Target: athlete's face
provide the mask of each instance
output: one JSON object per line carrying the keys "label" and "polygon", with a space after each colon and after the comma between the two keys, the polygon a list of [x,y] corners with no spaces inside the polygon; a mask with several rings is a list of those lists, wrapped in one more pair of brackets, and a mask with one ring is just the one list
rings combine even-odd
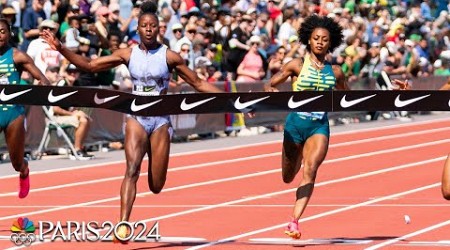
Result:
{"label": "athlete's face", "polygon": [[4,22],[0,22],[0,48],[6,47],[10,38],[10,33],[8,27]]}
{"label": "athlete's face", "polygon": [[159,32],[159,22],[155,16],[154,15],[146,14],[147,15],[143,15],[139,18],[138,25],[138,32],[140,36],[141,41],[145,44],[149,44],[156,43],[157,36]]}
{"label": "athlete's face", "polygon": [[330,36],[329,31],[323,28],[316,28],[312,33],[309,42],[310,42],[311,52],[317,55],[325,55],[328,51],[330,44]]}

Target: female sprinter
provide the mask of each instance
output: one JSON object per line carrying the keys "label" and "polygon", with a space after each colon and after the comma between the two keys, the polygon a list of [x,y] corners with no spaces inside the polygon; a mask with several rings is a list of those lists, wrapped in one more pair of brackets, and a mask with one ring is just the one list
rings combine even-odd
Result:
{"label": "female sprinter", "polygon": [[[41,35],[53,48],[57,50],[68,60],[82,70],[90,72],[98,72],[113,68],[122,64],[127,65],[133,80],[133,93],[137,95],[153,96],[166,94],[169,85],[170,73],[173,69],[177,70],[178,75],[200,92],[222,92],[213,85],[199,79],[195,72],[189,69],[180,55],[172,51],[157,41],[159,30],[159,22],[156,14],[157,6],[151,1],[146,1],[141,6],[141,12],[138,18],[138,33],[142,42],[137,46],[115,50],[111,55],[91,60],[76,54],[60,44],[60,41],[50,32],[44,31]],[[160,192],[165,184],[168,165],[172,129],[169,115],[156,117],[133,116],[129,115],[126,120],[125,133],[125,151],[127,168],[121,188],[121,200],[120,221],[129,221],[131,210],[136,197],[136,185],[141,169],[141,163],[146,153],[149,157],[148,174],[148,184],[151,191],[156,194]],[[124,226],[119,228],[118,232],[121,238],[126,238],[128,234],[128,229]],[[142,86],[149,86],[152,88],[142,88]]]}
{"label": "female sprinter", "polygon": [[[296,200],[293,213],[293,220],[289,223],[285,233],[295,239],[299,239],[301,235],[298,226],[298,222],[306,207],[313,192],[317,172],[327,153],[328,148],[330,131],[327,114],[323,112],[295,112],[289,114],[286,119],[282,152],[282,178],[285,183],[292,183],[302,164],[304,168],[302,180],[296,194]],[[292,77],[293,85],[293,91],[313,90],[318,91],[331,91],[333,88],[347,90],[346,79],[340,67],[333,65],[326,61],[326,56],[342,43],[343,36],[341,27],[330,18],[313,15],[305,20],[298,32],[301,42],[306,45],[307,53],[304,58],[295,58],[282,67],[280,71],[274,75],[265,87],[265,91],[279,91],[275,87]]]}
{"label": "female sprinter", "polygon": [[[293,212],[293,218],[286,228],[285,233],[295,239],[299,239],[301,235],[298,226],[298,221],[303,213],[312,195],[318,169],[325,158],[328,150],[330,132],[327,114],[323,112],[295,112],[288,115],[285,125],[282,154],[282,178],[285,183],[292,182],[303,164],[303,177],[296,192],[296,200]],[[293,83],[293,91],[311,90],[316,91],[329,91],[333,89],[348,90],[345,77],[340,67],[326,62],[326,56],[343,42],[342,28],[330,18],[316,15],[312,15],[306,19],[298,31],[301,42],[306,45],[307,53],[305,58],[296,58],[284,65],[278,73],[274,75],[265,87],[265,91],[279,91],[275,87],[292,77]],[[407,81],[394,80],[401,90],[408,89]]]}
{"label": "female sprinter", "polygon": [[[29,194],[30,184],[28,161],[24,159],[25,143],[25,109],[23,105],[9,104],[0,104],[0,132],[4,131],[7,146],[11,162],[15,170],[20,173],[19,180],[19,198],[24,198]],[[20,76],[23,70],[29,71],[33,78],[38,80],[39,84],[49,85],[49,82],[46,78],[35,65],[32,59],[25,53],[9,45],[9,41],[11,36],[10,24],[6,19],[0,18],[0,67],[2,71],[0,75],[0,84],[6,85],[11,84],[21,84]],[[9,94],[3,90],[1,95]]]}

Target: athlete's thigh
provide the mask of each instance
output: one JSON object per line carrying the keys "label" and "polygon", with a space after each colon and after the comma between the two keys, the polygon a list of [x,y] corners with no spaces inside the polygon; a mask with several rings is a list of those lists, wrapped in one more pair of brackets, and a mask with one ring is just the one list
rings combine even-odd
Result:
{"label": "athlete's thigh", "polygon": [[147,134],[141,124],[132,117],[128,117],[126,122],[125,133],[125,141],[124,145],[126,158],[128,164],[137,165],[139,168],[145,154],[147,153],[149,145]]}
{"label": "athlete's thigh", "polygon": [[327,154],[328,149],[329,139],[326,135],[322,134],[314,134],[308,138],[305,143],[303,150],[304,160],[306,164],[304,165],[307,165],[317,167],[322,163],[325,158]]}
{"label": "athlete's thigh", "polygon": [[24,116],[20,115],[13,121],[9,124],[5,130],[5,138],[10,157],[12,163],[18,162],[22,161],[24,156],[25,142],[25,133]]}
{"label": "athlete's thigh", "polygon": [[158,178],[162,175],[165,176],[168,167],[170,147],[171,138],[170,129],[171,129],[170,124],[165,124],[153,131],[150,137],[150,148],[148,153],[149,157],[149,171],[151,170],[153,176]]}

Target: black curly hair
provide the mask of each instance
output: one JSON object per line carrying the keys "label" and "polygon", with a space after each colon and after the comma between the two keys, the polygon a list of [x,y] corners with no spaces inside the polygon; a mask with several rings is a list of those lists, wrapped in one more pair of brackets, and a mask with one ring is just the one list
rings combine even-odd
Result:
{"label": "black curly hair", "polygon": [[157,10],[157,6],[155,2],[151,0],[150,0],[143,2],[141,6],[140,7],[141,12],[140,13],[139,18],[144,15],[149,15],[147,14],[153,15],[158,21]]}
{"label": "black curly hair", "polygon": [[330,41],[329,52],[331,52],[343,42],[342,27],[331,18],[324,16],[312,15],[305,19],[298,31],[300,41],[305,45],[308,52],[311,52],[311,48],[309,44],[309,40],[313,32],[317,28],[322,28],[328,30],[330,35]]}

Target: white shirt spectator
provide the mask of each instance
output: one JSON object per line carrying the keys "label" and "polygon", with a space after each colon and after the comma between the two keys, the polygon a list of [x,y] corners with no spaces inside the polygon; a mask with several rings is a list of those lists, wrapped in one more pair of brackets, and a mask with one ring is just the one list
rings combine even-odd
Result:
{"label": "white shirt spectator", "polygon": [[43,38],[38,38],[32,41],[31,41],[27,50],[27,53],[33,60],[38,69],[44,74],[48,66],[60,66],[62,61],[63,57],[59,52],[52,49],[50,47]]}

